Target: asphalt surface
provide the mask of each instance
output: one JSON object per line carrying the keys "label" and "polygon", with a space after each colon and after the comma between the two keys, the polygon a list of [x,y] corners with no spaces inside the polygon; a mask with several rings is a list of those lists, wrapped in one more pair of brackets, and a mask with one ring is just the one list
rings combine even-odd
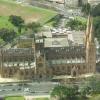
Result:
{"label": "asphalt surface", "polygon": [[57,84],[58,83],[47,82],[43,82],[37,83],[39,82],[35,82],[33,83],[12,83],[4,84],[0,84],[0,96],[8,96],[17,95],[21,95],[25,96],[23,95],[28,96],[37,96],[40,95],[38,96],[43,95],[49,95],[52,90]]}

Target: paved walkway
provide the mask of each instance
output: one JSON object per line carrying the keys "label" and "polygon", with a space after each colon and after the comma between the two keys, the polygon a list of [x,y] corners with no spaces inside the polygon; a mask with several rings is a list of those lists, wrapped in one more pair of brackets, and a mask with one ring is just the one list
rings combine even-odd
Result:
{"label": "paved walkway", "polygon": [[20,80],[9,78],[0,78],[0,83],[5,82],[18,82]]}
{"label": "paved walkway", "polygon": [[43,95],[39,96],[24,96],[25,100],[33,100],[35,98],[49,98],[50,100],[50,95]]}

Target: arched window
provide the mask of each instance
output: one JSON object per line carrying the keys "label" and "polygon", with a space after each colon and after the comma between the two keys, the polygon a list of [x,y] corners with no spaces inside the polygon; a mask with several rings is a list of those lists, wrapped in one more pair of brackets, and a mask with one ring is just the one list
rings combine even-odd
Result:
{"label": "arched window", "polygon": [[77,75],[76,71],[73,71],[73,76],[76,76]]}

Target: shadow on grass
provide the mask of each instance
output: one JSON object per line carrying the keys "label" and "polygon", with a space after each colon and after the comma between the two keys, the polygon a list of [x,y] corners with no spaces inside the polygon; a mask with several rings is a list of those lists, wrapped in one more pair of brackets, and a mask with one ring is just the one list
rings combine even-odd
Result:
{"label": "shadow on grass", "polygon": [[60,20],[63,16],[60,14],[58,14],[56,15],[52,18],[43,24],[46,25],[44,24],[52,23],[52,26],[56,27],[59,23]]}

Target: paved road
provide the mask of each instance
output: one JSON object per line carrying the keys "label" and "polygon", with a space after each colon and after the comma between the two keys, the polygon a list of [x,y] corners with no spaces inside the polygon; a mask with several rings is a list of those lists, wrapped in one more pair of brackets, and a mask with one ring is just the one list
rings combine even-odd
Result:
{"label": "paved road", "polygon": [[36,96],[41,95],[49,95],[51,91],[57,84],[55,83],[49,82],[45,82],[37,83],[39,82],[36,82],[32,83],[27,83],[23,84],[15,83],[1,84],[0,85],[0,96],[4,96],[15,95],[20,95],[33,96],[38,95]]}

